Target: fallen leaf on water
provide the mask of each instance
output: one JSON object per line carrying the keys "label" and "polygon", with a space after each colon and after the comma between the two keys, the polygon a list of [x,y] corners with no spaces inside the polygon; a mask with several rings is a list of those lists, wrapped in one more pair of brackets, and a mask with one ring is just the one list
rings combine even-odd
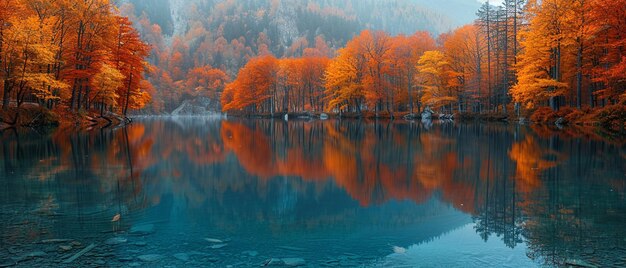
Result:
{"label": "fallen leaf on water", "polygon": [[393,249],[394,253],[402,254],[406,253],[406,248],[403,247],[393,246]]}
{"label": "fallen leaf on water", "polygon": [[117,214],[112,218],[111,222],[116,222],[120,220],[121,216],[119,213]]}
{"label": "fallen leaf on water", "polygon": [[213,243],[223,243],[223,241],[219,239],[211,238],[205,238],[206,241]]}

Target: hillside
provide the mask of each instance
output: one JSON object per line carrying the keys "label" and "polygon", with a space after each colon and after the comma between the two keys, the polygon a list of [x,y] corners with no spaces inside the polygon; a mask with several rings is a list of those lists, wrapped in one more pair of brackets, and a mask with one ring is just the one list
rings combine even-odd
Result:
{"label": "hillside", "polygon": [[131,17],[145,40],[154,46],[150,61],[156,68],[150,79],[156,89],[152,112],[170,112],[186,99],[198,97],[191,85],[183,85],[186,75],[193,69],[209,66],[223,71],[233,78],[250,57],[270,53],[278,57],[301,57],[307,49],[321,55],[332,56],[335,50],[345,45],[347,41],[365,29],[383,30],[392,34],[411,34],[417,31],[427,31],[435,36],[471,21],[478,6],[477,1],[447,0],[446,10],[425,0],[395,0],[391,1],[361,0],[336,1],[330,0],[284,1],[232,0],[120,0],[117,4],[125,15]]}

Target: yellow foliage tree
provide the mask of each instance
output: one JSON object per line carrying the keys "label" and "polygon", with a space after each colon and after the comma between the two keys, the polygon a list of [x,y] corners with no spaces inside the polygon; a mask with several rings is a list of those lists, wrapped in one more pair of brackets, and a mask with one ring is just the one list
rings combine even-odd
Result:
{"label": "yellow foliage tree", "polygon": [[337,57],[330,62],[326,70],[324,78],[326,91],[325,92],[328,101],[327,110],[332,110],[336,109],[340,112],[352,108],[360,113],[360,107],[364,97],[363,91],[361,67],[363,61],[356,55],[351,47],[339,49]]}
{"label": "yellow foliage tree", "polygon": [[123,86],[123,84],[125,77],[119,70],[112,66],[105,63],[100,67],[98,72],[91,78],[91,84],[93,88],[91,92],[91,102],[101,104],[101,113],[106,106],[115,107],[118,105],[117,100],[119,96],[116,91],[119,87]]}
{"label": "yellow foliage tree", "polygon": [[447,60],[445,54],[439,51],[426,51],[418,62],[417,71],[418,69],[417,82],[423,92],[422,98],[422,102],[427,105],[437,108],[454,103],[458,100],[452,89],[455,82],[453,78],[457,75],[450,67],[450,64]]}
{"label": "yellow foliage tree", "polygon": [[562,64],[563,50],[566,44],[567,38],[566,18],[568,5],[564,0],[555,0],[546,2],[531,0],[527,6],[527,12],[531,22],[528,27],[520,32],[520,43],[524,50],[518,57],[516,68],[518,76],[518,82],[511,90],[514,101],[522,104],[529,108],[535,107],[538,102],[549,100],[552,107],[556,110],[555,97],[563,95],[568,86],[562,79],[563,75]]}

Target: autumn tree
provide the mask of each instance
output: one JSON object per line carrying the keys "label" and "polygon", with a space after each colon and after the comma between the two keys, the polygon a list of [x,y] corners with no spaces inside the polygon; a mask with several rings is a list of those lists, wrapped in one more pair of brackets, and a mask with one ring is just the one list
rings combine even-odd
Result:
{"label": "autumn tree", "polygon": [[100,110],[100,114],[102,115],[107,106],[112,108],[117,106],[119,97],[118,92],[118,88],[123,87],[124,75],[117,69],[115,67],[105,63],[101,65],[98,72],[91,78],[91,85],[93,89],[90,97],[93,104],[98,106]]}
{"label": "autumn tree", "polygon": [[481,31],[474,25],[465,25],[446,35],[443,46],[443,51],[450,66],[456,75],[454,78],[457,85],[457,91],[456,95],[459,96],[458,107],[458,111],[464,111],[472,100],[476,100],[475,110],[480,111],[481,88],[483,84],[483,65],[489,64],[485,60],[483,56],[484,45]]}
{"label": "autumn tree", "polygon": [[428,32],[416,32],[415,34],[408,36],[400,35],[392,38],[392,57],[394,62],[393,66],[396,68],[395,73],[397,77],[395,82],[403,90],[399,92],[401,95],[404,90],[407,95],[398,96],[402,101],[408,105],[407,109],[410,113],[414,113],[414,106],[417,102],[418,108],[418,112],[420,112],[420,106],[419,97],[416,93],[415,77],[416,75],[416,67],[421,56],[427,51],[434,50],[436,46],[435,41]]}
{"label": "autumn tree", "polygon": [[302,59],[301,66],[301,72],[300,72],[304,95],[302,95],[304,105],[306,110],[321,111],[324,109],[324,87],[323,80],[325,71],[329,63],[330,59],[325,56],[323,50],[318,50],[322,56],[306,56]]}
{"label": "autumn tree", "polygon": [[4,110],[8,109],[12,91],[16,84],[15,77],[17,74],[17,69],[22,50],[19,47],[21,44],[20,36],[24,36],[15,30],[14,26],[19,25],[20,21],[26,18],[25,9],[21,2],[17,0],[8,0],[0,3],[0,63],[2,68],[3,108]]}
{"label": "autumn tree", "polygon": [[445,54],[439,51],[426,51],[420,59],[417,66],[418,74],[416,79],[423,91],[422,102],[427,105],[437,108],[441,108],[448,105],[450,113],[452,112],[452,108],[451,104],[458,101],[458,96],[453,92],[453,88],[457,86],[455,78],[458,74],[452,70],[450,64],[446,59]]}
{"label": "autumn tree", "polygon": [[101,62],[106,54],[102,52],[108,51],[109,43],[114,37],[114,32],[112,27],[116,21],[110,13],[112,8],[108,0],[86,0],[76,2],[67,8],[69,22],[72,26],[67,37],[68,46],[64,53],[65,60],[66,58],[64,79],[71,84],[71,96],[69,102],[70,108],[76,111],[82,108],[89,108],[88,98],[90,89],[89,78],[98,71],[95,63]]}
{"label": "autumn tree", "polygon": [[[43,103],[50,100],[59,99],[53,93],[53,89],[60,89],[68,87],[65,83],[56,79],[51,71],[51,67],[55,60],[55,53],[58,49],[51,39],[54,21],[52,17],[48,15],[33,1],[26,1],[22,7],[25,11],[19,16],[14,16],[5,24],[11,26],[2,33],[2,43],[5,47],[0,51],[4,52],[2,59],[4,72],[4,98],[3,107],[7,108],[13,90],[17,90],[14,94],[19,107],[27,97],[32,96]],[[39,12],[32,12],[33,9]]]}
{"label": "autumn tree", "polygon": [[360,43],[360,48],[366,61],[363,80],[364,93],[366,101],[369,107],[374,107],[377,116],[380,111],[386,106],[387,111],[393,116],[393,101],[394,96],[392,88],[387,78],[391,75],[391,66],[390,61],[391,55],[391,38],[385,33],[380,31],[372,32],[366,30],[355,40]]}
{"label": "autumn tree", "polygon": [[[594,58],[591,72],[595,84],[591,85],[598,88],[594,91],[590,91],[589,96],[589,101],[592,106],[597,103],[596,99],[601,99],[600,104],[614,104],[618,102],[621,94],[623,101],[626,88],[626,55],[623,48],[626,47],[626,22],[624,19],[626,16],[626,11],[623,7],[626,5],[626,1],[622,0],[607,1],[593,0],[588,0],[581,2],[583,0],[579,0],[578,6],[580,9],[582,4],[588,4],[590,8],[588,13],[588,18],[580,14],[579,21],[588,24],[588,28],[584,28],[582,33],[589,32],[589,40],[585,42],[594,44],[596,55],[592,56]],[[578,45],[584,47],[582,43]]]}
{"label": "autumn tree", "polygon": [[122,113],[126,115],[130,106],[143,106],[143,103],[134,103],[131,101],[144,101],[146,98],[130,98],[134,95],[141,96],[145,94],[140,85],[143,79],[144,68],[147,63],[143,60],[149,55],[150,48],[141,40],[138,32],[132,27],[132,23],[125,17],[115,16],[117,22],[116,26],[115,45],[113,49],[113,58],[115,66],[125,77],[124,85],[118,88],[118,102],[122,108]]}
{"label": "autumn tree", "polygon": [[185,81],[186,94],[189,96],[202,96],[207,97],[212,100],[218,100],[220,95],[229,79],[228,75],[220,69],[213,68],[210,66],[204,66],[192,69],[188,72]]}
{"label": "autumn tree", "polygon": [[549,100],[550,107],[558,109],[557,97],[564,95],[569,84],[563,82],[562,60],[565,37],[565,19],[563,14],[569,6],[564,0],[555,0],[542,2],[530,0],[527,6],[527,13],[529,17],[529,26],[520,33],[521,44],[524,48],[522,53],[518,56],[518,62],[516,67],[518,74],[518,82],[512,89],[512,95],[515,101],[523,104],[530,109],[542,101]]}
{"label": "autumn tree", "polygon": [[358,48],[353,42],[349,42],[346,48],[341,49],[337,52],[338,56],[331,60],[325,72],[324,81],[326,90],[325,93],[327,100],[327,110],[331,111],[335,111],[340,113],[344,111],[352,111],[360,113],[364,99],[363,82],[365,59],[362,55],[358,54]]}
{"label": "autumn tree", "polygon": [[227,85],[222,100],[222,107],[223,111],[240,111],[245,110],[249,112],[265,112],[274,113],[276,108],[275,104],[277,93],[276,87],[277,59],[270,55],[251,59],[239,72],[239,74],[235,80]]}

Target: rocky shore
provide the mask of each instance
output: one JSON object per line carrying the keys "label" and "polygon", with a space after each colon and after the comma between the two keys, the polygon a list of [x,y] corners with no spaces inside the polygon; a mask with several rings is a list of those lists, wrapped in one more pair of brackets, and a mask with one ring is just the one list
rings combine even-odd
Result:
{"label": "rocky shore", "polygon": [[27,105],[19,108],[13,107],[0,111],[0,130],[14,128],[50,129],[54,129],[59,127],[64,128],[76,128],[80,130],[87,130],[119,127],[131,123],[132,119],[112,112],[107,112],[101,113],[96,111],[92,111],[75,113],[63,108],[54,109],[52,110],[34,105]]}

